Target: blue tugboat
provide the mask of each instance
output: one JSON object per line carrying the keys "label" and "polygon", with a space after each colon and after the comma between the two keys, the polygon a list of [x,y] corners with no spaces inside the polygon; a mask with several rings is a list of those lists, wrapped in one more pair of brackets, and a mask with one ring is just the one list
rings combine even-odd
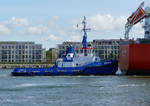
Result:
{"label": "blue tugboat", "polygon": [[64,58],[58,59],[56,61],[54,66],[52,67],[34,68],[15,68],[12,73],[13,76],[68,76],[85,75],[115,75],[115,74],[118,69],[118,61],[116,60],[109,60],[101,61],[99,57],[95,56],[93,53],[94,50],[90,44],[90,46],[88,45],[87,47],[87,33],[86,31],[90,29],[86,28],[86,19],[85,16],[83,22],[82,20],[83,28],[84,29],[82,29],[84,33],[82,43],[83,48],[78,48],[78,53],[74,51],[77,50],[72,46],[68,47],[67,52],[66,50],[66,55]]}

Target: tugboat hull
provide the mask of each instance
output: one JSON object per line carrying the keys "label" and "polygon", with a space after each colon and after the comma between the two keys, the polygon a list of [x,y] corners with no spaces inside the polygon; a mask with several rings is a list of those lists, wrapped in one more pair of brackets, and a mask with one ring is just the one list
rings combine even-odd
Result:
{"label": "tugboat hull", "polygon": [[[118,62],[116,61],[107,61],[102,64],[96,63],[94,64],[81,67],[65,67],[61,68],[57,67],[39,68],[15,68],[13,72],[12,73],[13,76],[73,76],[82,75],[80,76],[85,75],[115,75],[115,74],[118,69]],[[98,64],[100,65],[95,65]]]}

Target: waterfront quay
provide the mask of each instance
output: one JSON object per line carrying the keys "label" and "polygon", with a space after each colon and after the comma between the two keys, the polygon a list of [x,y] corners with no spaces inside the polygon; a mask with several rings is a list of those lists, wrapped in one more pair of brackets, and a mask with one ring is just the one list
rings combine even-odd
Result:
{"label": "waterfront quay", "polygon": [[52,67],[54,65],[52,64],[0,64],[0,69],[12,69],[17,67],[18,68],[34,68],[39,67],[37,68],[44,67]]}

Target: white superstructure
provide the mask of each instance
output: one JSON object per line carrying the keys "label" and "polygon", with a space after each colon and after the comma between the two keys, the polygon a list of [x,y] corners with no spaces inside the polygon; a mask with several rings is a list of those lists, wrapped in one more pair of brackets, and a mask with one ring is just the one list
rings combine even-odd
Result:
{"label": "white superstructure", "polygon": [[82,66],[95,62],[99,62],[100,60],[100,58],[96,56],[93,55],[93,49],[89,48],[85,48],[87,49],[81,49],[79,53],[67,53],[66,57],[62,59],[58,59],[56,62],[58,63],[56,63],[58,67],[77,67]]}
{"label": "white superstructure", "polygon": [[146,7],[148,8],[145,8],[146,14],[145,19],[145,23],[144,27],[145,33],[144,38],[150,39],[150,7]]}

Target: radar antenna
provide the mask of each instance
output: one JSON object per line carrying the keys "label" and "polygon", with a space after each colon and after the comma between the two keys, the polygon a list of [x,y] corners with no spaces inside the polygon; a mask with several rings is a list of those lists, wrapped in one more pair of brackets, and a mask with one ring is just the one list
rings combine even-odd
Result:
{"label": "radar antenna", "polygon": [[86,28],[86,24],[87,24],[85,15],[84,18],[82,22],[83,26],[83,30],[82,28],[83,33],[84,33],[82,42],[83,48],[87,48],[87,31],[92,30],[90,28]]}

